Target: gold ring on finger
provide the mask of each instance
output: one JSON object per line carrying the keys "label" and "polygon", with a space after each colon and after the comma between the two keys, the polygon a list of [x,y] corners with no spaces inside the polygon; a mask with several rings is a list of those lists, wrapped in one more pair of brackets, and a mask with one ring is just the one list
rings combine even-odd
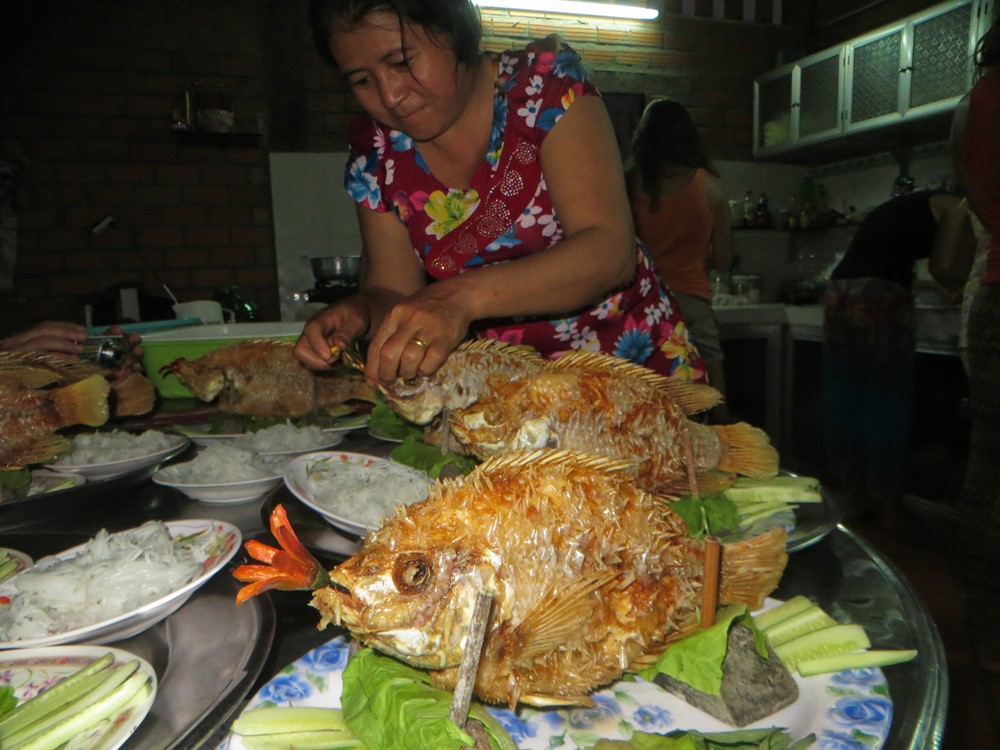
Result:
{"label": "gold ring on finger", "polygon": [[426,349],[429,346],[426,342],[419,338],[413,337],[410,342],[418,346],[418,347]]}

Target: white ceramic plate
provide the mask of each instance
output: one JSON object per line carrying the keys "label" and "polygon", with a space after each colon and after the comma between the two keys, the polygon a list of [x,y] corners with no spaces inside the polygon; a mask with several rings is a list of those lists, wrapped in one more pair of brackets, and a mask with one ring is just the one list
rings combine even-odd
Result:
{"label": "white ceramic plate", "polygon": [[143,659],[127,651],[105,646],[75,645],[28,649],[0,653],[0,685],[9,685],[19,702],[33,697],[43,689],[79,670],[88,664],[110,652],[115,657],[115,664],[123,664],[137,659],[139,663],[138,670],[148,676],[152,690],[148,698],[141,703],[121,710],[114,717],[87,731],[86,736],[72,746],[77,750],[114,750],[122,745],[143,721],[153,704],[157,690],[157,676],[150,664]]}
{"label": "white ceramic plate", "polygon": [[31,557],[24,553],[14,549],[0,547],[0,552],[6,553],[7,557],[14,562],[15,566],[14,570],[4,578],[0,579],[1,582],[10,578],[33,566],[33,561]]}
{"label": "white ceramic plate", "polygon": [[[628,739],[634,731],[665,733],[676,730],[697,730],[703,732],[733,732],[733,728],[703,712],[656,685],[637,678],[633,681],[622,680],[592,695],[595,707],[545,710],[522,707],[516,712],[493,706],[488,709],[506,729],[520,750],[546,750],[557,747],[574,750],[589,748],[599,739]],[[892,720],[892,704],[884,674],[878,669],[863,669],[796,679],[801,694],[795,703],[745,728],[784,727],[795,740],[815,732],[818,748],[861,748],[877,750],[884,745]],[[342,673],[347,662],[348,644],[342,635],[311,651],[282,670],[259,690],[244,710],[263,705],[318,707],[341,707]],[[247,750],[240,736],[231,734],[222,750]]]}
{"label": "white ceramic plate", "polygon": [[189,440],[185,436],[179,435],[167,435],[175,445],[169,448],[139,457],[109,462],[79,465],[57,464],[46,464],[47,468],[57,472],[66,472],[79,474],[92,481],[125,475],[166,461],[181,453],[189,444]]}
{"label": "white ceramic plate", "polygon": [[375,428],[369,427],[368,432],[369,436],[377,440],[393,443],[402,443],[404,439],[394,435],[381,432]]}
{"label": "white ceramic plate", "polygon": [[338,418],[334,421],[333,425],[323,428],[324,432],[333,434],[342,433],[347,433],[357,429],[365,427],[369,422],[370,418],[370,414],[354,414]]}
{"label": "white ceramic plate", "polygon": [[[313,489],[314,482],[310,475],[325,463],[347,462],[364,466],[371,466],[392,461],[390,459],[356,453],[335,451],[310,453],[294,458],[285,468],[283,475],[284,483],[301,502],[321,515],[333,526],[348,533],[360,536],[371,530],[369,526],[359,520],[350,518],[337,509],[336,504],[327,504],[319,502],[316,498]],[[411,471],[417,470],[403,467]],[[432,480],[428,477],[428,485]]]}
{"label": "white ceramic plate", "polygon": [[324,444],[307,449],[301,449],[281,451],[261,451],[258,455],[271,458],[292,458],[309,453],[328,450],[343,442],[344,438],[344,433],[328,433]]}
{"label": "white ceramic plate", "polygon": [[[172,592],[129,612],[97,623],[67,631],[36,638],[13,641],[0,641],[0,649],[27,648],[73,643],[89,643],[98,644],[116,641],[138,634],[165,618],[181,607],[191,595],[229,562],[239,549],[242,539],[241,531],[234,525],[218,520],[186,519],[165,523],[170,534],[200,548],[205,556],[202,574]],[[16,596],[16,576],[0,585],[0,595]],[[68,560],[79,554],[85,545],[81,544],[53,556],[59,560]]]}
{"label": "white ceramic plate", "polygon": [[176,489],[195,500],[211,504],[236,504],[248,502],[262,498],[282,481],[281,475],[276,475],[264,478],[223,483],[195,483],[177,482],[163,476],[161,472],[155,472],[151,479],[158,484]]}
{"label": "white ceramic plate", "polygon": [[79,486],[87,481],[86,477],[80,474],[56,471],[45,469],[36,469],[31,471],[31,483],[28,494],[29,497],[55,492]]}

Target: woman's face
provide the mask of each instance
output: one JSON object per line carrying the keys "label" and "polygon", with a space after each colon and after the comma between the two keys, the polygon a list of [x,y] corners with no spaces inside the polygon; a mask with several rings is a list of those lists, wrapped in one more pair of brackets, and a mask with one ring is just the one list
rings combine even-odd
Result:
{"label": "woman's face", "polygon": [[384,125],[403,132],[418,142],[431,140],[447,130],[457,119],[465,104],[461,83],[470,73],[463,67],[457,68],[455,55],[450,48],[442,46],[421,27],[406,25],[401,32],[399,21],[394,14],[381,11],[370,14],[361,25],[349,31],[336,30],[331,34],[330,49],[359,103],[372,117]]}

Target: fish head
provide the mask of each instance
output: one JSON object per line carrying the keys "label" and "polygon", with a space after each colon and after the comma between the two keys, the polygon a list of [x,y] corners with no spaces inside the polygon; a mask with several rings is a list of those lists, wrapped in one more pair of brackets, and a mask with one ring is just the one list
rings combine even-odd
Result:
{"label": "fish head", "polygon": [[369,546],[330,572],[331,585],[317,594],[324,602],[318,607],[364,643],[420,668],[440,669],[460,665],[477,594],[482,587],[495,588],[497,564],[481,554],[459,549],[393,549],[377,543]]}
{"label": "fish head", "polygon": [[406,420],[418,425],[427,425],[444,409],[446,397],[446,385],[436,372],[433,376],[420,376],[413,378],[398,378],[390,385],[380,385],[379,390],[392,410]]}
{"label": "fish head", "polygon": [[459,441],[481,457],[497,455],[515,450],[556,447],[549,416],[527,414],[512,403],[491,398],[484,398],[465,408],[452,411],[450,421],[451,429]]}
{"label": "fish head", "polygon": [[214,399],[220,394],[227,384],[227,377],[225,372],[222,368],[206,366],[198,362],[179,358],[161,368],[161,373],[171,372],[177,377],[178,381],[192,392],[195,396],[203,401],[210,401]]}

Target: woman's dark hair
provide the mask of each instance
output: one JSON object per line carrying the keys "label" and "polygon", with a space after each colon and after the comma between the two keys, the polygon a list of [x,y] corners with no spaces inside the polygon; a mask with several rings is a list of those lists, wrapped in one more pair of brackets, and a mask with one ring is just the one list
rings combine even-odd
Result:
{"label": "woman's dark hair", "polygon": [[989,29],[978,41],[975,48],[974,61],[978,69],[1000,65],[1000,15],[997,15]]}
{"label": "woman's dark hair", "polygon": [[348,32],[362,25],[370,14],[379,10],[394,14],[399,18],[401,27],[408,22],[422,27],[433,37],[443,40],[453,50],[460,65],[473,67],[479,59],[482,29],[478,8],[469,0],[310,0],[309,17],[314,43],[321,58],[336,65],[329,46],[331,31],[336,26]]}
{"label": "woman's dark hair", "polygon": [[670,99],[657,99],[648,104],[632,137],[628,173],[630,185],[637,176],[642,190],[653,199],[655,205],[659,198],[661,182],[668,168],[678,166],[705,169],[716,175],[710,163],[705,144],[688,110],[677,101]]}

